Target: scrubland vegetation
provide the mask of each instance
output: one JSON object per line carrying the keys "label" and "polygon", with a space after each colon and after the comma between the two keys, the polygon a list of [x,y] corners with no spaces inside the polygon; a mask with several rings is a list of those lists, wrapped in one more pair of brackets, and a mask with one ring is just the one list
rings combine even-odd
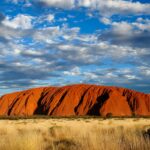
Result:
{"label": "scrubland vegetation", "polygon": [[80,118],[53,118],[49,119],[33,119],[5,120],[0,120],[0,150],[150,150],[150,119],[146,118],[114,118],[110,119],[96,118],[86,118],[88,119]]}

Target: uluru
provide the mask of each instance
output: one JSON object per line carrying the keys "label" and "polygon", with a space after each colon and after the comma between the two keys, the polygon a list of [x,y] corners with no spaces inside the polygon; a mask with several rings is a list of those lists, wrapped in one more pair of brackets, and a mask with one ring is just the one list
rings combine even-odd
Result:
{"label": "uluru", "polygon": [[22,91],[8,94],[4,95],[0,98],[0,116],[28,116],[37,115],[60,116],[87,116],[85,115],[94,116],[105,116],[109,115],[116,116],[131,116],[135,115],[142,116],[150,116],[150,95],[124,88],[119,87],[105,86],[85,84],[74,84],[76,85],[71,85],[59,87],[47,87],[35,88]]}

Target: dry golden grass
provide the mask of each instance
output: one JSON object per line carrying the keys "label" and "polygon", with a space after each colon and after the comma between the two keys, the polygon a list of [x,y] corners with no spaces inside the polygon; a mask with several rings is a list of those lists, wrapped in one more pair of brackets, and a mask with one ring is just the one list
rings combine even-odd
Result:
{"label": "dry golden grass", "polygon": [[87,119],[77,118],[76,119],[70,118],[63,118],[58,119],[52,118],[54,119],[36,119],[4,120],[0,120],[0,150],[150,150],[150,137],[148,137],[148,134],[144,134],[150,127],[150,119],[130,119],[132,118],[126,119],[116,118],[112,119],[92,118]]}

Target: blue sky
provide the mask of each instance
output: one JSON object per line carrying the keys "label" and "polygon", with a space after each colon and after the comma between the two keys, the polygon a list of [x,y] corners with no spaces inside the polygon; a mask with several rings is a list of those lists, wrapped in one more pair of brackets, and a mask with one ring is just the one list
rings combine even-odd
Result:
{"label": "blue sky", "polygon": [[78,83],[89,83],[94,84],[119,86],[134,89],[143,92],[150,93],[150,10],[150,0],[1,0],[0,3],[0,95],[18,90],[41,86],[62,85]]}

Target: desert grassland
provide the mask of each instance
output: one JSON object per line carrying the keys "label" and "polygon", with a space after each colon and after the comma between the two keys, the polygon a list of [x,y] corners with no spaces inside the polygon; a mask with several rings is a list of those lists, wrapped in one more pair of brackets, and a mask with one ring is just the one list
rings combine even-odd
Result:
{"label": "desert grassland", "polygon": [[35,118],[37,119],[32,119],[4,120],[0,120],[0,150],[150,150],[150,138],[148,133],[148,129],[150,129],[150,118],[113,118],[109,119],[97,118],[61,118],[41,119]]}

